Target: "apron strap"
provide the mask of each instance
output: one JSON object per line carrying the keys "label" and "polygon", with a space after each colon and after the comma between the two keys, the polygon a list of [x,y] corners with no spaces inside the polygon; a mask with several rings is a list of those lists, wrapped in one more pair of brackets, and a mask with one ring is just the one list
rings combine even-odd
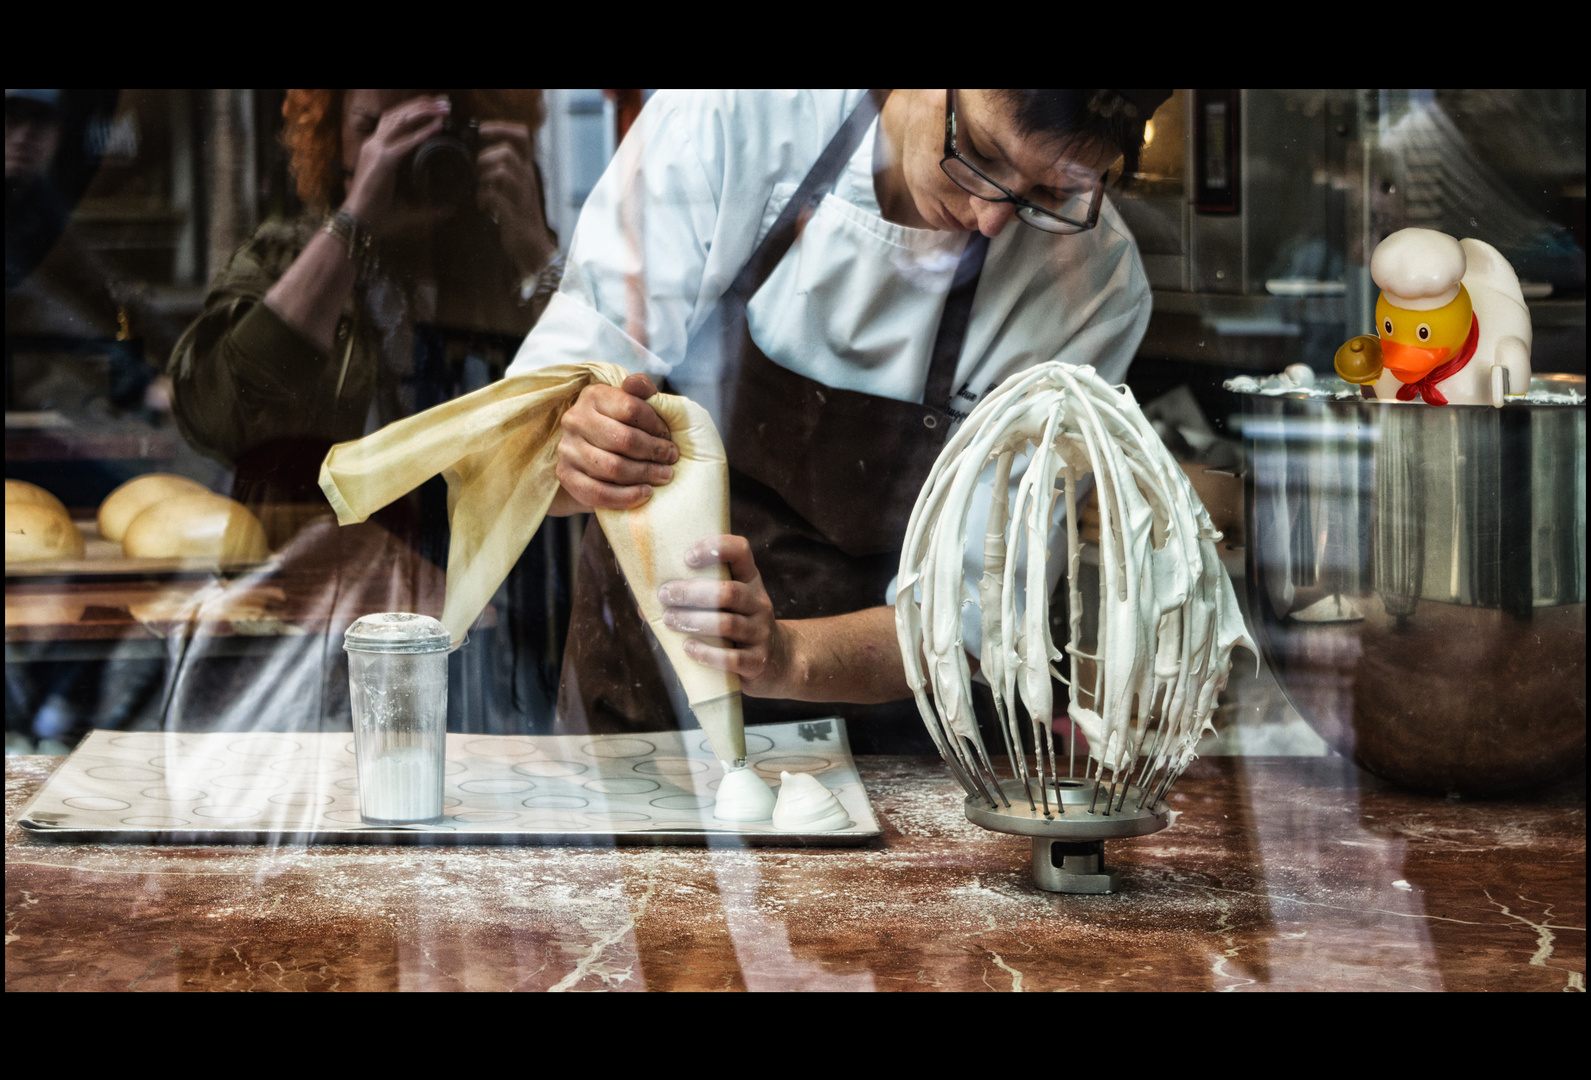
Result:
{"label": "apron strap", "polygon": [[889,90],[869,90],[826,147],[766,235],[731,285],[729,292],[745,303],[758,291],[793,244],[811,210],[834,184],[880,111]]}
{"label": "apron strap", "polygon": [[[881,110],[889,90],[870,89],[835,134],[725,294],[735,312],[726,326],[726,339],[738,339],[744,327],[744,309],[789,250],[816,205],[833,186]],[[954,379],[970,319],[970,311],[989,245],[988,238],[974,231],[960,257],[934,341],[923,404],[938,410],[947,410],[955,392]]]}
{"label": "apron strap", "polygon": [[981,232],[974,232],[970,237],[958,263],[940,320],[933,348],[923,404],[941,410],[947,410],[955,392],[954,378],[970,321],[971,307],[990,242]]}

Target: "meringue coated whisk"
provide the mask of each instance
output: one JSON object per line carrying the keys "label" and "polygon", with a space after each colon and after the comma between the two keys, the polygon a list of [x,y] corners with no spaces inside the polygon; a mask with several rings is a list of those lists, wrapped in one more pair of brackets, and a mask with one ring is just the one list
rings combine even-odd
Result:
{"label": "meringue coated whisk", "polygon": [[[1113,892],[1120,879],[1103,864],[1103,840],[1149,834],[1167,826],[1164,797],[1191,760],[1227,678],[1234,646],[1253,647],[1213,543],[1219,536],[1201,502],[1125,387],[1111,387],[1090,367],[1053,362],[1016,374],[987,396],[952,436],[933,468],[913,511],[901,559],[895,621],[909,681],[928,730],[965,791],[967,818],[988,829],[1034,837],[1034,881],[1046,891]],[[981,671],[991,689],[1006,761],[1002,770],[982,738],[972,705],[971,670],[963,640],[962,607],[972,597],[963,568],[970,512],[993,480],[976,601],[981,611]],[[1083,652],[1078,504],[1092,475],[1100,510],[1098,632],[1091,652]],[[1051,554],[1051,522],[1064,499],[1069,613],[1068,640],[1062,653],[1050,635],[1047,567]],[[1068,683],[1067,713],[1073,730],[1063,777],[1053,734],[1052,675]],[[1030,727],[1035,760],[1031,768],[1023,748],[1021,713]],[[1053,664],[1068,655],[1074,661],[1069,682]],[[1077,730],[1087,742],[1085,761],[1077,762]]]}

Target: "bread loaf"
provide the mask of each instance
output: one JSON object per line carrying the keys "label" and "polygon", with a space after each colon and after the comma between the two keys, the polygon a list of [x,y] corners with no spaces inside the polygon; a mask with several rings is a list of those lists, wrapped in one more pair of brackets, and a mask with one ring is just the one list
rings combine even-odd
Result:
{"label": "bread loaf", "polygon": [[78,623],[86,610],[86,602],[74,602],[71,597],[52,593],[40,594],[19,592],[8,589],[5,595],[5,605],[4,623],[6,627],[56,627]]}
{"label": "bread loaf", "polygon": [[167,499],[183,495],[210,495],[209,490],[193,480],[170,474],[153,473],[137,477],[121,485],[106,498],[99,508],[97,519],[100,533],[105,539],[120,542],[134,519],[150,506]]}
{"label": "bread loaf", "polygon": [[64,511],[52,507],[23,503],[6,503],[5,508],[5,564],[34,560],[82,558],[85,548],[82,535]]}
{"label": "bread loaf", "polygon": [[58,498],[44,488],[19,480],[6,479],[5,484],[5,492],[4,501],[8,506],[14,503],[50,507],[66,516],[67,510]]}
{"label": "bread loaf", "polygon": [[213,582],[198,589],[173,588],[156,593],[151,597],[128,604],[128,609],[134,618],[143,623],[156,623],[186,621],[224,621],[249,623],[280,622],[279,612],[285,604],[285,594],[281,588],[233,584],[225,586]]}
{"label": "bread loaf", "polygon": [[203,558],[230,561],[264,560],[269,551],[262,525],[247,508],[227,498],[206,492],[202,494],[185,494],[166,499],[147,508],[128,525],[122,540],[125,555],[134,558]]}

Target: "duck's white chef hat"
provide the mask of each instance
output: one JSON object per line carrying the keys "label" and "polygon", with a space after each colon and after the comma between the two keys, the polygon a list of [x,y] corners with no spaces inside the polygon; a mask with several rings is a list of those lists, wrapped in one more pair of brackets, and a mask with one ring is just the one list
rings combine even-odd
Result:
{"label": "duck's white chef hat", "polygon": [[1458,240],[1437,231],[1420,228],[1407,228],[1390,234],[1376,247],[1371,260],[1371,276],[1390,303],[1406,310],[1431,310],[1444,306],[1456,297],[1466,269],[1466,257]]}

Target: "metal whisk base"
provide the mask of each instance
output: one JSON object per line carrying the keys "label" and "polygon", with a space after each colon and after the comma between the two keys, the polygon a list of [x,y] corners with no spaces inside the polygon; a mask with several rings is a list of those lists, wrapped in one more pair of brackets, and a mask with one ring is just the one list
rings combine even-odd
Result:
{"label": "metal whisk base", "polygon": [[1052,780],[1041,789],[1037,780],[1001,780],[1002,801],[991,805],[989,800],[973,796],[964,802],[967,820],[990,830],[1034,838],[1034,882],[1043,891],[1098,895],[1118,891],[1119,874],[1104,865],[1104,841],[1153,834],[1169,825],[1169,814],[1163,803],[1150,804],[1138,786],[1097,785],[1091,780]]}
{"label": "metal whisk base", "polygon": [[1117,891],[1120,883],[1120,873],[1104,866],[1104,841],[1073,842],[1033,838],[1033,878],[1039,888],[1046,891],[1079,894],[1105,894]]}

